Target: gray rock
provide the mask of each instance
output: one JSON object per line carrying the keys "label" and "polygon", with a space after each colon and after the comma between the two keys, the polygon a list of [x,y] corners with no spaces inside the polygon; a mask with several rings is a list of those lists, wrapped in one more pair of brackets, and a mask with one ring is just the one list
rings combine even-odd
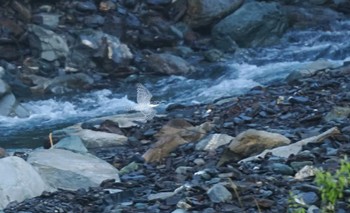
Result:
{"label": "gray rock", "polygon": [[313,162],[311,161],[303,161],[299,162],[291,162],[290,164],[292,168],[296,171],[298,171],[302,169],[304,167],[308,165],[308,166],[312,166],[313,164]]}
{"label": "gray rock", "polygon": [[11,93],[7,94],[2,97],[0,97],[0,115],[5,116],[9,116],[14,109],[16,104],[16,100],[15,96]]}
{"label": "gray rock", "polygon": [[5,75],[5,71],[3,67],[0,66],[0,79]]}
{"label": "gray rock", "polygon": [[50,92],[56,94],[63,94],[67,92],[70,92],[76,89],[77,90],[82,89],[86,87],[91,86],[94,82],[93,78],[84,73],[72,73],[74,74],[69,74],[65,75],[57,76],[52,79],[51,79],[36,75],[24,75],[26,79],[30,80],[35,86],[31,87],[31,91],[34,93],[39,94],[43,94],[47,92]]}
{"label": "gray rock", "polygon": [[350,114],[350,107],[344,107],[334,106],[332,110],[328,113],[327,114],[324,119],[325,119],[325,121],[329,122],[333,120],[343,120],[347,118]]}
{"label": "gray rock", "polygon": [[223,56],[223,53],[219,50],[215,49],[211,49],[207,51],[204,54],[204,58],[209,62],[216,62],[220,60]]}
{"label": "gray rock", "polygon": [[29,40],[30,46],[34,49],[32,50],[36,50],[38,55],[43,59],[48,61],[52,61],[56,60],[60,58],[66,58],[69,52],[69,49],[66,40],[61,36],[50,30],[44,28],[37,25],[30,24],[29,26],[28,24],[28,29],[30,33],[29,36]]}
{"label": "gray rock", "polygon": [[82,129],[82,130],[76,133],[76,135],[80,137],[87,148],[108,147],[112,146],[125,145],[127,142],[128,138],[122,135],[111,133],[95,131],[86,129]]}
{"label": "gray rock", "polygon": [[33,18],[33,22],[37,23],[37,24],[46,26],[52,29],[56,28],[58,26],[59,22],[60,15],[56,14],[48,13],[38,13],[40,14],[33,15],[32,20]]}
{"label": "gray rock", "polygon": [[312,76],[313,75],[318,71],[327,69],[331,68],[335,68],[337,65],[327,60],[321,59],[316,61],[308,63],[301,68],[292,72],[287,76],[286,80],[289,82],[297,81],[297,80]]}
{"label": "gray rock", "polygon": [[147,0],[145,1],[149,4],[158,5],[165,5],[171,3],[172,0]]}
{"label": "gray rock", "polygon": [[286,16],[277,3],[273,3],[257,2],[253,1],[245,4],[233,13],[225,18],[215,25],[212,31],[213,40],[217,47],[226,50],[231,46],[225,46],[219,44],[223,42],[227,43],[227,39],[231,39],[241,47],[252,47],[268,45],[277,41],[279,36],[281,36],[286,30],[288,26],[288,21]]}
{"label": "gray rock", "polygon": [[163,74],[172,75],[185,75],[190,73],[194,71],[194,67],[193,67],[186,61],[180,57],[166,53],[163,53],[159,54],[154,54],[150,55],[147,59],[147,61],[150,71]]}
{"label": "gray rock", "polygon": [[41,175],[51,187],[72,190],[76,190],[80,188],[85,188],[98,186],[103,181],[107,179],[114,179],[119,182],[118,170],[108,163],[90,154],[85,154],[75,153],[67,150],[59,149],[52,149],[46,150],[38,149],[29,154],[27,161],[35,167]]}
{"label": "gray rock", "polygon": [[[91,48],[95,52],[94,57],[105,57],[110,60],[117,64],[128,64],[133,57],[133,55],[127,45],[120,42],[120,41],[117,37],[104,33],[100,31],[89,30],[85,30],[80,33],[80,37],[81,43],[85,46]],[[108,53],[105,55],[105,51]]]}
{"label": "gray rock", "polygon": [[294,175],[294,170],[292,168],[285,164],[281,163],[274,163],[271,165],[271,169],[275,172],[279,174],[286,175]]}
{"label": "gray rock", "polygon": [[231,142],[231,141],[235,138],[226,134],[211,134],[206,137],[198,142],[196,145],[196,150],[215,150],[219,147],[227,144]]}
{"label": "gray rock", "polygon": [[10,88],[8,84],[4,81],[1,79],[0,80],[0,98],[4,96],[6,94],[10,93]]}
{"label": "gray rock", "polygon": [[157,200],[164,200],[174,195],[176,193],[172,192],[162,192],[160,193],[155,194],[151,194],[148,196],[148,200],[150,201]]}
{"label": "gray rock", "polygon": [[178,169],[177,167],[175,171],[177,174],[186,175],[186,173],[187,173],[193,169],[193,167],[183,166],[179,166]]}
{"label": "gray rock", "polygon": [[16,101],[16,98],[11,91],[11,90],[7,83],[0,79],[0,115],[5,116],[17,116],[21,118],[27,117],[29,116],[29,112],[20,104]]}
{"label": "gray rock", "polygon": [[44,191],[52,191],[32,166],[19,157],[12,156],[0,159],[0,172],[1,176],[0,187],[0,209],[5,208],[7,204],[13,201],[17,201],[20,202],[26,199],[38,196]]}
{"label": "gray rock", "polygon": [[310,3],[316,5],[322,5],[326,3],[328,1],[326,0],[309,0]]}
{"label": "gray rock", "polygon": [[207,26],[222,18],[231,13],[237,9],[243,4],[243,0],[187,0],[187,12],[183,20],[193,28],[204,27],[202,26]]}
{"label": "gray rock", "polygon": [[97,11],[97,6],[93,3],[95,2],[87,1],[80,1],[75,3],[77,4],[75,5],[77,10],[84,12],[93,12]]}
{"label": "gray rock", "polygon": [[183,209],[177,209],[171,212],[172,213],[187,213],[187,211]]}
{"label": "gray rock", "polygon": [[82,129],[80,125],[75,125],[63,129],[61,130],[57,130],[53,132],[53,137],[61,139],[68,136],[78,136],[83,142],[87,149],[88,148],[109,147],[114,146],[125,145],[127,142],[128,138],[122,135],[111,133],[98,131],[94,131],[89,129]]}
{"label": "gray rock", "polygon": [[54,148],[70,150],[71,151],[82,153],[87,153],[88,151],[80,138],[81,137],[75,136],[68,136],[70,137],[66,137],[60,140],[59,141],[58,143],[54,145]]}
{"label": "gray rock", "polygon": [[202,158],[196,158],[193,162],[198,166],[206,165],[205,164],[205,160]]}
{"label": "gray rock", "polygon": [[305,192],[301,193],[297,196],[305,202],[305,204],[309,205],[313,205],[317,203],[319,200],[319,199],[318,195],[314,192]]}
{"label": "gray rock", "polygon": [[207,193],[211,201],[215,203],[219,203],[231,200],[232,198],[232,194],[221,184],[220,183],[213,185],[207,192]]}
{"label": "gray rock", "polygon": [[56,77],[51,80],[45,89],[47,91],[49,91],[55,94],[63,94],[67,92],[69,92],[75,89],[82,89],[87,86],[91,86],[94,82],[93,78],[84,73],[74,73],[76,74],[71,74],[59,76]]}
{"label": "gray rock", "polygon": [[310,207],[309,205],[309,209],[308,207],[307,213],[321,213],[321,211],[317,206],[313,205],[311,205]]}
{"label": "gray rock", "polygon": [[300,180],[301,180],[311,177],[315,176],[315,175],[317,171],[317,169],[316,168],[312,166],[307,165],[305,166],[295,174],[295,179]]}
{"label": "gray rock", "polygon": [[0,158],[6,157],[7,155],[6,150],[0,147]]}

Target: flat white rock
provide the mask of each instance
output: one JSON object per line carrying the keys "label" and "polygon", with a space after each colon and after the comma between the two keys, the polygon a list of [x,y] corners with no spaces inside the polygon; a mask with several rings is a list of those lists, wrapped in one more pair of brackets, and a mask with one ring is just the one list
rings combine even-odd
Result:
{"label": "flat white rock", "polygon": [[9,202],[16,201],[20,202],[26,199],[41,195],[43,191],[50,191],[50,189],[35,169],[28,163],[21,158],[13,156],[0,159],[0,172],[1,176],[0,187],[0,210],[6,207]]}
{"label": "flat white rock", "polygon": [[54,188],[60,188],[70,190],[76,190],[80,188],[85,188],[97,186],[103,181],[107,179],[114,179],[118,182],[120,181],[117,169],[108,163],[90,154],[75,153],[67,150],[59,149],[51,149],[47,150],[36,150],[29,155],[28,160],[38,171],[41,176]]}

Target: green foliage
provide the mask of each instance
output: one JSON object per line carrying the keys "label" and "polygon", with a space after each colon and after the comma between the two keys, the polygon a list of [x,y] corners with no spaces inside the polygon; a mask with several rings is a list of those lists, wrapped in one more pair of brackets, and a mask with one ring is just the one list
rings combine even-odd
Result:
{"label": "green foliage", "polygon": [[305,213],[307,212],[305,208],[307,206],[304,203],[304,201],[300,200],[299,199],[297,196],[290,192],[290,195],[288,201],[288,212],[291,213]]}
{"label": "green foliage", "polygon": [[337,201],[339,199],[343,198],[343,194],[345,187],[346,189],[349,185],[350,177],[350,162],[347,161],[347,158],[343,159],[345,160],[341,160],[341,164],[339,169],[333,174],[329,172],[320,170],[321,171],[316,172],[315,183],[320,187],[322,203],[326,205],[326,209],[330,210],[330,211],[334,212],[334,208]]}

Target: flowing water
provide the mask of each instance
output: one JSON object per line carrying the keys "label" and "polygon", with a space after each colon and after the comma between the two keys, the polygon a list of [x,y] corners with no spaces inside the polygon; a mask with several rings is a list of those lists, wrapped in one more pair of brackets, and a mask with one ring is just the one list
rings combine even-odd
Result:
{"label": "flowing water", "polygon": [[[231,61],[225,62],[224,69],[216,70],[206,70],[203,76],[182,77],[178,76],[162,77],[148,81],[144,84],[154,95],[154,100],[162,103],[160,107],[164,107],[171,103],[194,104],[210,102],[221,97],[237,95],[241,94],[255,86],[268,83],[272,81],[284,79],[290,72],[307,67],[315,61],[320,60],[326,61],[334,66],[339,66],[350,59],[350,21],[335,21],[330,29],[324,30],[320,29],[292,30],[286,33],[278,45],[266,48],[242,49],[234,54]],[[7,148],[13,148],[36,147],[42,145],[43,140],[47,140],[50,131],[95,117],[127,112],[135,103],[136,89],[133,84],[123,88],[112,88],[74,96],[24,102],[24,106],[31,112],[31,116],[25,119],[17,118],[0,117],[0,146]]]}

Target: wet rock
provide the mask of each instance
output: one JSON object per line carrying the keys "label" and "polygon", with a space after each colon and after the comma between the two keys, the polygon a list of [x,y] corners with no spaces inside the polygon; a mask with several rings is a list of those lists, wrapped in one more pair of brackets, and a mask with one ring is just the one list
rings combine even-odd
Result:
{"label": "wet rock", "polygon": [[211,201],[215,203],[219,203],[228,201],[232,199],[232,194],[221,184],[220,183],[213,185],[207,192],[207,193]]}
{"label": "wet rock", "polygon": [[317,71],[333,68],[336,66],[335,64],[327,60],[325,60],[321,59],[307,64],[300,69],[294,71],[289,74],[286,79],[289,83],[314,75]]}
{"label": "wet rock", "polygon": [[52,93],[55,94],[63,94],[74,91],[85,90],[92,87],[94,81],[91,77],[86,74],[82,73],[75,73],[73,74],[69,74],[55,77],[51,79],[36,75],[23,75],[23,79],[30,81],[34,85],[30,88],[33,94],[38,94]]}
{"label": "wet rock", "polygon": [[333,120],[338,120],[338,121],[346,119],[350,114],[350,107],[344,107],[334,106],[332,110],[328,113],[327,114],[324,119],[328,122],[332,121]]}
{"label": "wet rock", "polygon": [[82,153],[87,153],[88,151],[80,138],[81,137],[75,136],[68,136],[70,137],[66,137],[58,141],[58,143],[54,145],[54,148],[70,150],[70,151]]}
{"label": "wet rock", "polygon": [[251,155],[255,153],[258,153],[266,149],[273,148],[279,146],[286,145],[290,143],[290,140],[284,136],[277,133],[271,133],[266,131],[262,131],[251,129],[248,130],[241,133],[230,143],[229,147],[230,151],[239,155],[243,157],[246,157]]}
{"label": "wet rock", "polygon": [[294,175],[294,170],[292,168],[285,164],[281,163],[274,163],[271,165],[271,169],[275,172],[279,174],[286,175]]}
{"label": "wet rock", "polygon": [[34,197],[39,195],[45,190],[49,191],[50,189],[43,180],[35,169],[29,164],[22,159],[18,157],[13,156],[0,159],[0,171],[3,181],[0,181],[0,209],[3,209],[9,203],[13,201],[21,202],[25,199]]}
{"label": "wet rock", "polygon": [[29,112],[20,104],[17,102],[16,98],[13,93],[12,93],[8,84],[1,79],[0,80],[0,115],[5,116],[17,116],[21,118],[24,118],[29,116]]}
{"label": "wet rock", "polygon": [[50,149],[48,150],[37,150],[29,154],[28,161],[30,163],[39,171],[39,173],[49,185],[55,188],[59,188],[71,190],[76,190],[82,188],[97,186],[103,181],[107,179],[114,179],[119,182],[118,170],[108,163],[90,154],[73,153],[73,152],[61,149]]}
{"label": "wet rock", "polygon": [[204,54],[205,59],[209,62],[216,62],[220,60],[223,56],[223,53],[219,50],[215,49],[211,49],[211,50],[206,51]]}
{"label": "wet rock", "polygon": [[185,75],[189,74],[194,71],[194,67],[191,66],[188,62],[181,58],[177,56],[169,54],[170,53],[163,53],[159,54],[154,54],[150,55],[147,59],[148,66],[150,71],[162,74],[171,75]]}
{"label": "wet rock", "polygon": [[243,0],[216,0],[218,1],[212,0],[189,0],[187,6],[187,11],[184,20],[187,24],[193,28],[204,27],[212,24],[216,21],[222,18],[236,10],[243,4]]}
{"label": "wet rock", "polygon": [[227,144],[231,142],[234,138],[234,137],[224,134],[213,134],[209,135],[200,141],[196,144],[196,150],[215,150],[219,147]]}
{"label": "wet rock", "polygon": [[215,25],[212,31],[213,38],[216,45],[219,49],[226,50],[231,47],[226,47],[221,44],[223,39],[224,40],[228,38],[233,40],[241,47],[253,47],[267,45],[276,42],[278,37],[284,33],[288,26],[288,21],[286,16],[279,7],[278,3],[273,3],[257,2],[253,1],[247,3],[242,6],[232,14],[228,16]]}
{"label": "wet rock", "polygon": [[80,90],[86,88],[92,87],[92,85],[94,81],[91,77],[86,74],[82,73],[75,73],[77,74],[72,74],[60,76],[58,76],[51,80],[49,84],[46,89],[55,94],[65,94],[63,93],[69,92],[73,90]]}
{"label": "wet rock", "polygon": [[66,40],[61,36],[50,30],[44,28],[40,26],[32,24],[31,23],[28,27],[29,33],[30,31],[29,37],[29,41],[30,45],[33,50],[33,54],[40,57],[41,58],[48,61],[54,61],[61,58],[65,58],[68,56],[69,50]]}

